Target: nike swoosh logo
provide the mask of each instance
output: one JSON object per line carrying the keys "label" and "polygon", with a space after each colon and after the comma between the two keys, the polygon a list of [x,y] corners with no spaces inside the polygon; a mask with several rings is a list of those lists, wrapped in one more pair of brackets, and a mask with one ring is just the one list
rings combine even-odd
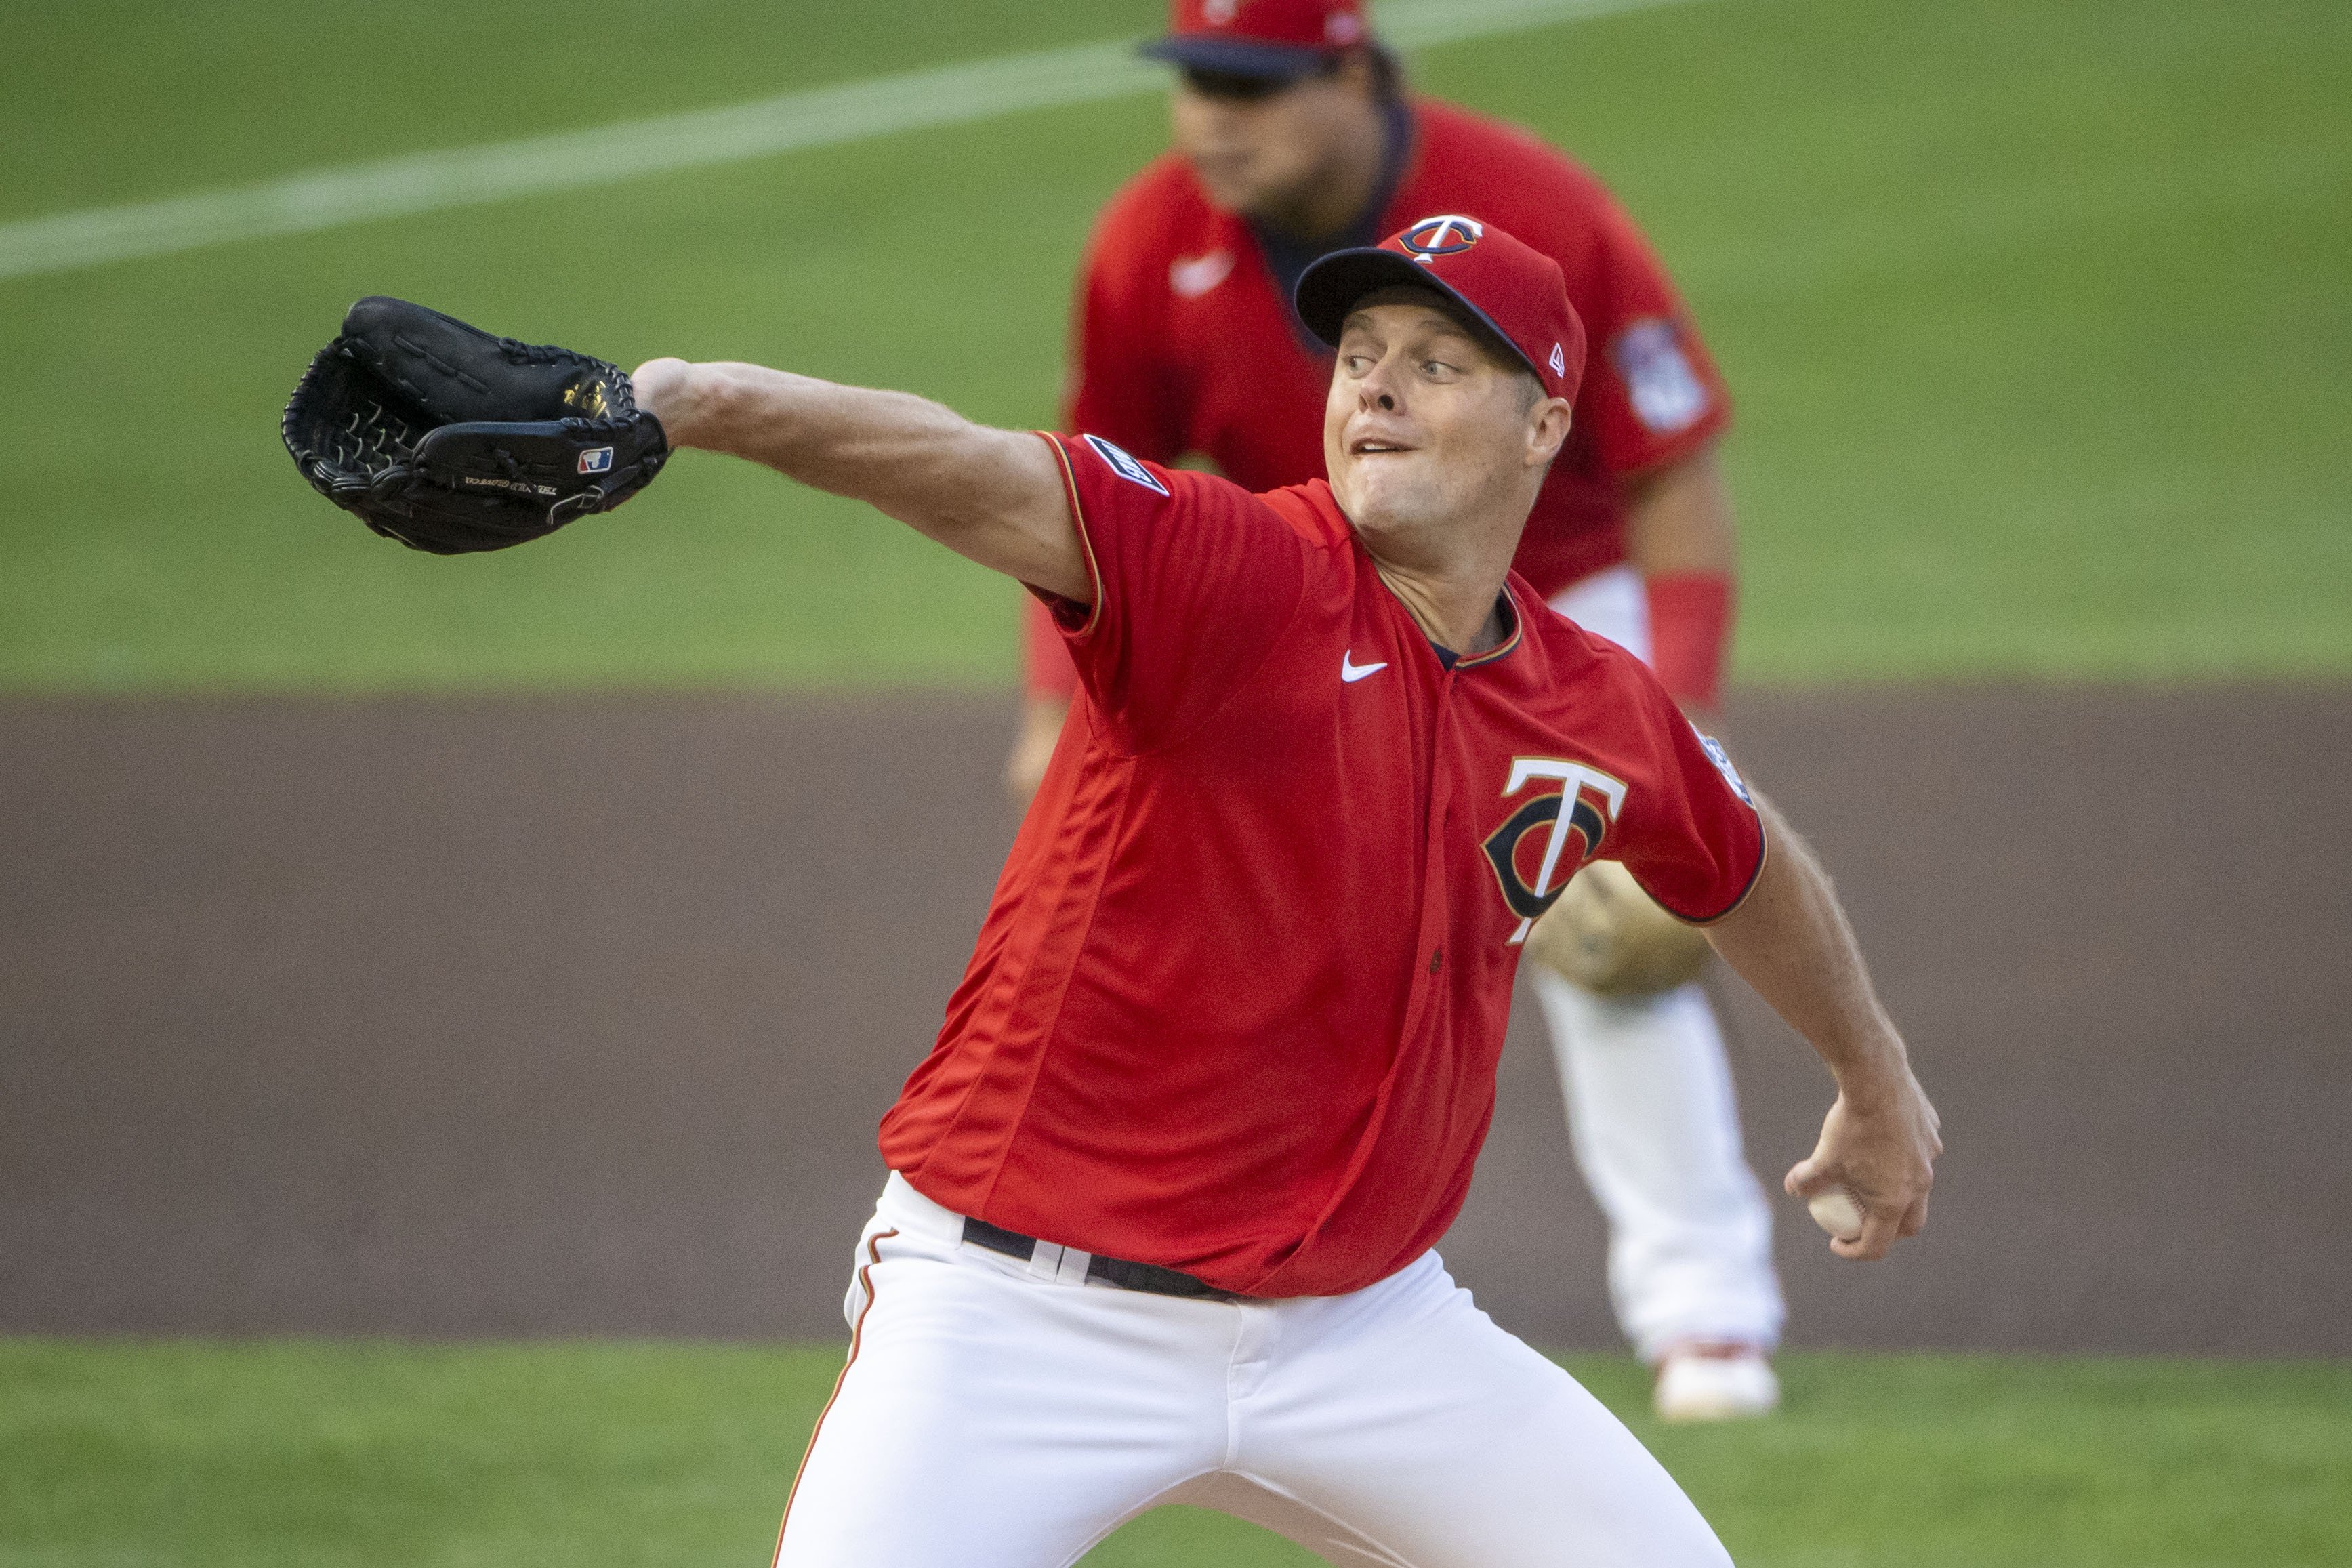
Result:
{"label": "nike swoosh logo", "polygon": [[1351,651],[1343,655],[1341,676],[1344,683],[1354,683],[1389,667],[1386,661],[1360,665],[1353,664]]}

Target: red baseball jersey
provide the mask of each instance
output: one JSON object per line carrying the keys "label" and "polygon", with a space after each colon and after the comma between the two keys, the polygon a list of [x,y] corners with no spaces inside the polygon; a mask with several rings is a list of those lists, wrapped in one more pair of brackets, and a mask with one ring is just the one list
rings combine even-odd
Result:
{"label": "red baseball jersey", "polygon": [[[1514,566],[1544,597],[1623,559],[1624,480],[1693,452],[1725,428],[1730,405],[1719,374],[1664,268],[1635,226],[1592,174],[1529,133],[1436,100],[1412,102],[1412,150],[1376,228],[1382,237],[1432,214],[1462,214],[1493,223],[1558,262],[1591,346],[1570,437],[1533,509]],[[1099,219],[1084,266],[1075,309],[1064,427],[1099,434],[1145,459],[1165,463],[1198,451],[1244,489],[1264,492],[1323,475],[1322,418],[1332,356],[1301,332],[1248,221],[1214,209],[1179,155],[1158,159],[1111,200]],[[1068,690],[1070,668],[1044,616],[1032,612],[1027,642],[1032,689]]]}
{"label": "red baseball jersey", "polygon": [[1433,1245],[1460,1209],[1489,1120],[1520,942],[1531,922],[1586,858],[1620,859],[1669,910],[1702,921],[1734,909],[1763,864],[1762,827],[1735,773],[1635,658],[1552,614],[1523,578],[1507,584],[1511,635],[1495,650],[1456,660],[1436,649],[1385,584],[1322,480],[1259,496],[1219,478],[1147,464],[1090,436],[1055,439],[1097,586],[1092,606],[1055,605],[1083,689],[1006,866],[940,1039],[883,1123],[882,1153],[916,1188],[947,1207],[1068,1247],[1184,1269],[1221,1288],[1260,1296],[1344,1293],[1385,1277]]}

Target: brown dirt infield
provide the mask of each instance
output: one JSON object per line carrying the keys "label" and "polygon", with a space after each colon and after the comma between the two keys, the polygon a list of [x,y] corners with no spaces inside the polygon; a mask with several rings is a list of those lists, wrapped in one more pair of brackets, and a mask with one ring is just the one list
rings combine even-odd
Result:
{"label": "brown dirt infield", "polygon": [[[881,1176],[871,1127],[936,1027],[1013,824],[994,788],[1008,707],[988,699],[906,695],[854,699],[672,698],[0,702],[0,1332],[837,1335],[847,1249]],[[1793,1204],[1780,1208],[1793,1343],[2352,1354],[2352,822],[2338,803],[2352,765],[2352,690],[1894,690],[1747,697],[1729,727],[1742,761],[1813,837],[1843,886],[1890,1004],[1945,1114],[1948,1143],[1930,1233],[1877,1268],[1836,1263]],[[1598,1221],[1570,1165],[1552,1069],[1533,1031],[1516,1032],[1476,1193],[1443,1250],[1500,1320],[1543,1344],[1610,1345]],[[1827,1080],[1737,982],[1726,984],[1751,1151],[1769,1181],[1810,1144]]]}

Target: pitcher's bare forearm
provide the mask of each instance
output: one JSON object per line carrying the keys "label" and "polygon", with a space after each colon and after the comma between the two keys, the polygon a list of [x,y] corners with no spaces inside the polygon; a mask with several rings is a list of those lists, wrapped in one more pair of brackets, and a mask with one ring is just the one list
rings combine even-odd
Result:
{"label": "pitcher's bare forearm", "polygon": [[1881,1258],[1897,1237],[1916,1234],[1926,1221],[1933,1161],[1941,1152],[1937,1116],[1912,1073],[1904,1042],[1874,994],[1861,952],[1829,879],[1804,842],[1769,803],[1759,799],[1769,847],[1767,862],[1743,906],[1706,930],[1718,952],[1822,1057],[1840,1089],[1814,1153],[1790,1169],[1784,1185],[1801,1197],[1833,1185],[1846,1185],[1862,1202],[1867,1217],[1860,1239],[1833,1244],[1846,1257]]}
{"label": "pitcher's bare forearm", "polygon": [[1901,1038],[1876,997],[1856,940],[1828,878],[1809,847],[1771,805],[1759,796],[1769,847],[1766,863],[1748,898],[1737,911],[1706,929],[1721,956],[1820,1053],[1841,1086],[1863,1094],[1909,1071]]}
{"label": "pitcher's bare forearm", "polygon": [[939,404],[906,394],[846,386],[751,364],[650,361],[633,374],[638,402],[660,420],[672,445],[715,451],[758,462],[810,486],[866,502],[982,565],[1081,604],[1093,598],[1093,584],[1070,512],[1059,462],[1048,444],[1030,434],[981,426]]}

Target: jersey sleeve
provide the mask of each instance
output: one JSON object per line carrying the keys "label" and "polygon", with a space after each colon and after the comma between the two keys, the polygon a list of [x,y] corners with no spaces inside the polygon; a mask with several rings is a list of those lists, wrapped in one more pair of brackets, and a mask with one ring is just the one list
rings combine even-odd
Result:
{"label": "jersey sleeve", "polygon": [[1590,350],[1575,417],[1589,429],[1602,468],[1618,476],[1633,475],[1689,455],[1722,432],[1729,419],[1729,401],[1721,375],[1659,260],[1633,222],[1611,198],[1595,194],[1589,246],[1582,256],[1580,310],[1584,311]]}
{"label": "jersey sleeve", "polygon": [[1681,921],[1706,924],[1731,913],[1743,902],[1762,868],[1766,852],[1761,819],[1750,793],[1719,742],[1696,731],[1655,679],[1635,666],[1648,738],[1645,776],[1628,794],[1618,842],[1612,852],[1654,900]]}
{"label": "jersey sleeve", "polygon": [[1095,585],[1093,602],[1086,606],[1042,595],[1110,740],[1121,750],[1137,753],[1181,740],[1255,674],[1297,613],[1306,583],[1309,546],[1273,509],[1244,489],[1213,476],[1146,464],[1098,436],[1047,437],[1061,457],[1074,515]]}

